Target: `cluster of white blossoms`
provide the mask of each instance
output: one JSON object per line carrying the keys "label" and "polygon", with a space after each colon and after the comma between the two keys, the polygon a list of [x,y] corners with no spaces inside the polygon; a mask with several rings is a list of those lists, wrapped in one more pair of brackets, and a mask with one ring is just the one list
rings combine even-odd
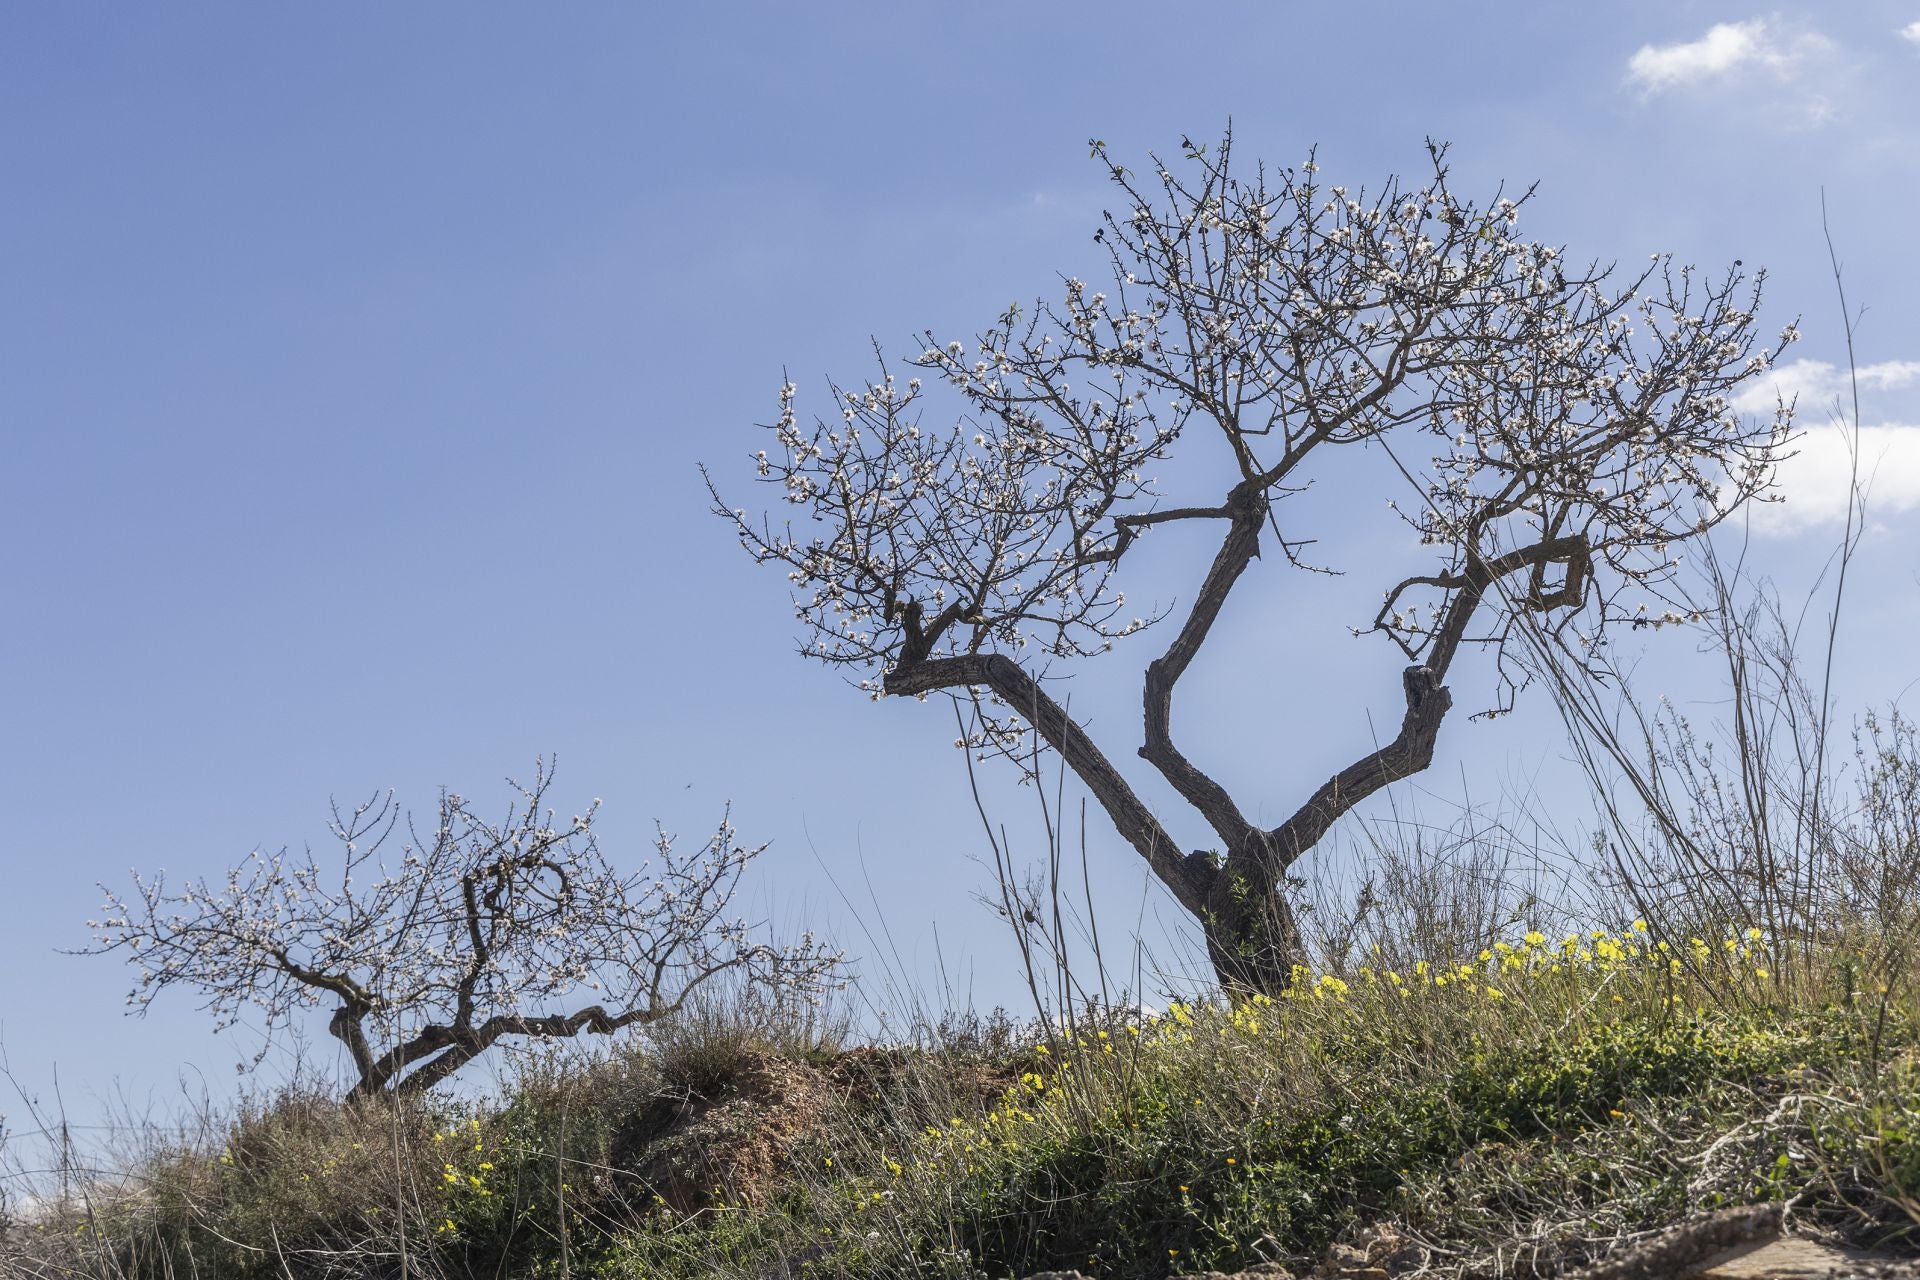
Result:
{"label": "cluster of white blossoms", "polygon": [[[1093,567],[1113,536],[1101,523],[1121,503],[1137,502],[1150,492],[1140,470],[1173,438],[1136,395],[1069,391],[1068,372],[1102,347],[1096,339],[1016,331],[1012,312],[973,345],[930,346],[912,362],[917,375],[902,382],[887,369],[858,391],[833,387],[840,417],[803,426],[795,413],[793,383],[782,385],[774,449],[755,454],[756,472],[810,519],[803,530],[751,521],[726,509],[755,557],[785,563],[812,654],[833,661],[880,667],[899,643],[909,602],[918,605],[928,626],[943,617],[941,651],[960,652],[987,644],[1066,655],[1103,647],[1145,623],[1119,616],[1125,600],[1104,587],[1108,570]],[[920,415],[929,382],[950,388],[977,408],[942,430],[927,430]]]}
{"label": "cluster of white blossoms", "polygon": [[1519,237],[1525,194],[1476,207],[1452,193],[1442,148],[1422,184],[1389,181],[1377,192],[1320,183],[1317,162],[1244,180],[1229,171],[1229,147],[1190,149],[1180,173],[1160,165],[1147,185],[1095,148],[1126,201],[1095,236],[1111,257],[1112,283],[1103,291],[1069,278],[1060,301],[1010,309],[972,342],[927,340],[904,387],[886,365],[856,390],[834,385],[835,413],[803,424],[787,381],[756,474],[788,503],[792,518],[777,524],[716,503],[756,559],[786,566],[809,655],[862,669],[861,686],[878,698],[888,672],[945,655],[1033,652],[1041,661],[1098,654],[1155,619],[1128,612],[1113,573],[1140,534],[1166,520],[1227,518],[1226,506],[1166,506],[1146,474],[1197,428],[1216,442],[1217,474],[1259,499],[1283,548],[1312,540],[1281,521],[1280,499],[1315,479],[1311,463],[1336,445],[1382,444],[1409,486],[1389,508],[1438,554],[1433,571],[1394,587],[1374,624],[1418,660],[1449,600],[1490,563],[1508,564],[1489,589],[1512,604],[1560,610],[1556,624],[1591,639],[1611,620],[1636,618],[1671,566],[1671,544],[1700,533],[1767,488],[1790,421],[1745,422],[1730,406],[1733,387],[1765,368],[1794,333],[1764,350],[1754,336],[1759,283],[1734,270],[1710,283],[1660,257],[1636,279],[1612,286],[1609,270],[1570,269],[1559,249]]}
{"label": "cluster of white blossoms", "polygon": [[[1374,627],[1392,633],[1412,657],[1422,654],[1445,593],[1476,557],[1485,562],[1507,550],[1575,536],[1579,563],[1561,559],[1558,584],[1578,588],[1567,595],[1543,589],[1543,575],[1509,594],[1511,604],[1563,607],[1554,627],[1582,644],[1595,644],[1612,621],[1656,626],[1684,620],[1691,612],[1665,596],[1663,586],[1678,562],[1673,545],[1703,533],[1750,499],[1764,498],[1790,435],[1791,417],[1785,406],[1765,421],[1745,421],[1730,405],[1734,387],[1763,370],[1797,334],[1789,328],[1771,348],[1759,348],[1754,319],[1759,280],[1748,286],[1736,270],[1711,283],[1662,257],[1624,288],[1608,293],[1598,275],[1540,290],[1543,273],[1557,268],[1557,256],[1535,245],[1512,255],[1534,291],[1518,302],[1508,292],[1453,359],[1430,374],[1427,429],[1440,443],[1418,477],[1419,501],[1394,509],[1416,529],[1421,543],[1443,549],[1441,572],[1410,580],[1389,591]],[[1432,592],[1425,627],[1408,592]]]}
{"label": "cluster of white blossoms", "polygon": [[198,880],[178,887],[136,875],[130,897],[107,891],[104,917],[89,923],[100,951],[126,951],[140,972],[127,1003],[143,1011],[160,992],[175,985],[197,991],[222,1030],[251,1010],[263,1015],[266,1053],[272,1034],[305,1008],[334,1007],[334,1031],[353,1052],[364,1076],[371,1060],[396,1075],[417,1060],[392,1057],[407,1044],[470,1039],[489,1029],[526,1033],[514,1020],[545,1013],[585,991],[610,1016],[670,1009],[693,987],[723,973],[812,996],[833,983],[839,959],[808,936],[787,947],[762,941],[730,910],[742,871],[764,847],[741,846],[726,819],[696,851],[681,852],[664,832],[656,841],[654,862],[627,871],[600,850],[593,831],[600,801],[564,819],[544,803],[552,771],[542,762],[529,786],[517,784],[503,820],[490,822],[459,794],[442,793],[430,830],[404,818],[390,793],[332,817],[336,857],[255,852],[219,881]]}

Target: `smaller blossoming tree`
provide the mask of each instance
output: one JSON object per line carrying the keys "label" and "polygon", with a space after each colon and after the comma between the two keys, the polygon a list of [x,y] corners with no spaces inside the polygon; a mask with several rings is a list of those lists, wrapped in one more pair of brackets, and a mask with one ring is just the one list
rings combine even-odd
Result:
{"label": "smaller blossoming tree", "polygon": [[[839,983],[840,958],[806,934],[794,945],[775,945],[729,914],[741,875],[765,846],[741,846],[727,817],[696,852],[684,852],[661,830],[655,864],[626,872],[601,852],[593,829],[600,802],[560,823],[545,802],[553,771],[542,761],[530,785],[517,784],[503,820],[488,822],[459,794],[442,792],[432,828],[424,830],[386,794],[331,818],[336,858],[255,853],[217,884],[201,880],[170,891],[163,876],[135,877],[132,895],[108,894],[91,953],[126,952],[141,972],[127,1003],[143,1014],[161,989],[177,986],[198,990],[222,1030],[251,1008],[263,1015],[268,1040],[306,1009],[331,1005],[330,1033],[346,1047],[358,1076],[350,1097],[425,1091],[502,1041],[610,1034],[671,1016],[699,988],[725,975],[808,1000]],[[398,859],[382,858],[401,831]]]}

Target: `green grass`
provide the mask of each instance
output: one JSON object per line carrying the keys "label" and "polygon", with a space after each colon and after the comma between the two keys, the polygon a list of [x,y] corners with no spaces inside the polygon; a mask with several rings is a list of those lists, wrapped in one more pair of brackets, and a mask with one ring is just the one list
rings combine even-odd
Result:
{"label": "green grass", "polygon": [[1661,944],[1632,928],[1552,943],[1534,933],[1461,964],[1301,977],[1283,999],[1172,1006],[1160,1017],[1084,1025],[1073,1034],[995,1036],[932,1051],[845,1051],[821,1042],[770,1044],[724,1018],[669,1047],[533,1069],[499,1103],[464,1114],[341,1110],[302,1096],[237,1116],[217,1149],[164,1153],[142,1170],[144,1190],[106,1201],[8,1242],[44,1274],[168,1276],[351,1275],[394,1266],[401,1250],[426,1275],[595,1275],[623,1280],[752,1275],[1002,1277],[1059,1267],[1130,1279],[1280,1260],[1298,1266],[1382,1223],[1430,1245],[1441,1273],[1547,1275],[1597,1256],[1611,1241],[1720,1206],[1792,1198],[1800,1221],[1868,1243],[1908,1240],[1920,1211],[1920,1047],[1909,991],[1861,998],[1843,964],[1797,965],[1791,984],[1767,970],[1759,938]]}
{"label": "green grass", "polygon": [[[1545,1271],[1590,1256],[1616,1235],[1665,1225],[1694,1210],[1805,1193],[1808,1211],[1861,1238],[1895,1238],[1912,1227],[1913,1172],[1905,1133],[1913,1024],[1897,1015],[1891,1037],[1876,1010],[1793,996],[1759,975],[1742,945],[1712,949],[1704,975],[1630,930],[1563,948],[1528,946],[1439,973],[1302,981],[1293,1000],[1206,1010],[1175,1006],[1167,1019],[1036,1049],[1018,1064],[1024,1077],[991,1112],[950,1118],[880,1145],[822,1137],[778,1214],[737,1212],[621,1237],[604,1263],[615,1276],[708,1275],[802,1253],[802,1242],[834,1242],[812,1265],[815,1275],[1006,1275],[1074,1266],[1124,1278],[1237,1267],[1257,1257],[1306,1262],[1373,1220],[1398,1220],[1481,1261],[1531,1240],[1522,1268]],[[1737,1143],[1696,1166],[1715,1141],[1772,1117],[1784,1097],[1817,1097],[1820,1141],[1797,1157]],[[1869,1152],[1879,1172],[1861,1174]]]}

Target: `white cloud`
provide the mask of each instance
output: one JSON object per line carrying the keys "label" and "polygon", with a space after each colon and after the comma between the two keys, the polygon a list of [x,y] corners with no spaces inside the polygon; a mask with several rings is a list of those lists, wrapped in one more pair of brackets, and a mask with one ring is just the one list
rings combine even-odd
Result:
{"label": "white cloud", "polygon": [[1629,58],[1626,77],[1649,95],[1710,80],[1728,78],[1747,70],[1764,70],[1781,79],[1792,79],[1808,57],[1832,49],[1832,42],[1816,32],[1785,33],[1766,17],[1741,22],[1716,24],[1697,40],[1664,45],[1644,45]]}
{"label": "white cloud", "polygon": [[[1796,455],[1781,464],[1777,475],[1779,502],[1757,503],[1750,507],[1755,534],[1773,537],[1791,537],[1814,532],[1839,530],[1845,522],[1853,469],[1849,432],[1830,424],[1811,429],[1795,443]],[[1868,519],[1876,524],[1920,508],[1920,425],[1891,423],[1861,428],[1859,477],[1866,492]]]}
{"label": "white cloud", "polygon": [[[1813,415],[1823,415],[1836,397],[1850,397],[1851,387],[1846,370],[1826,361],[1802,359],[1776,367],[1758,378],[1731,399],[1734,409],[1745,413],[1772,414],[1777,397],[1796,402],[1800,421],[1813,421]],[[1920,386],[1920,360],[1894,360],[1858,366],[1857,377],[1862,392],[1893,390],[1909,386]]]}
{"label": "white cloud", "polygon": [[1901,29],[1899,33],[1903,38],[1916,45],[1920,45],[1920,19]]}
{"label": "white cloud", "polygon": [[[1837,422],[1832,411],[1838,401],[1844,421],[1852,416],[1852,385],[1847,368],[1822,360],[1800,359],[1773,368],[1734,397],[1732,403],[1740,412],[1771,416],[1778,397],[1797,403],[1795,455],[1779,465],[1776,490],[1784,501],[1755,505],[1751,512],[1756,533],[1780,537],[1838,530],[1845,520],[1853,465],[1849,431]],[[1869,519],[1877,524],[1920,508],[1920,429],[1913,414],[1920,409],[1920,360],[1889,360],[1858,366],[1856,372],[1866,423],[1859,432],[1861,482],[1867,489]]]}

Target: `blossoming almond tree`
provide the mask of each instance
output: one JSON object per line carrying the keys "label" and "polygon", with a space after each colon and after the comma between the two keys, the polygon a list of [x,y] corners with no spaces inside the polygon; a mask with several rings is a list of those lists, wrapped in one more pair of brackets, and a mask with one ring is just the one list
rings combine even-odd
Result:
{"label": "blossoming almond tree", "polygon": [[[1527,614],[1577,658],[1616,625],[1674,621],[1673,551],[1764,491],[1791,424],[1785,406],[1769,421],[1742,420],[1728,395],[1784,347],[1755,336],[1761,278],[1733,268],[1712,279],[1662,256],[1624,282],[1517,233],[1530,192],[1476,206],[1451,190],[1444,148],[1429,144],[1430,171],[1371,191],[1324,183],[1312,158],[1297,169],[1234,171],[1230,135],[1214,148],[1183,142],[1184,159],[1136,173],[1093,144],[1120,201],[1093,236],[1111,261],[1104,290],[1068,278],[1061,299],[1009,310],[970,343],[928,338],[897,375],[886,358],[856,387],[832,383],[833,414],[804,424],[788,381],[756,471],[790,509],[782,522],[713,500],[755,559],[786,566],[808,656],[853,670],[870,696],[946,694],[971,700],[982,730],[957,745],[1010,752],[1027,730],[1062,757],[1174,897],[1201,922],[1215,971],[1228,984],[1271,992],[1284,984],[1301,945],[1283,887],[1286,870],[1366,796],[1427,767],[1453,701],[1445,681],[1463,649],[1492,652],[1504,708],[1522,680],[1508,677],[1505,640]],[[1397,477],[1384,509],[1432,559],[1422,572],[1384,584],[1380,611],[1361,630],[1383,636],[1405,657],[1399,732],[1318,783],[1278,826],[1261,826],[1174,738],[1173,695],[1238,587],[1277,580],[1246,572],[1267,548],[1293,566],[1312,535],[1289,517],[1288,499],[1352,447],[1380,449]],[[1144,665],[1142,757],[1213,829],[1219,851],[1183,852],[1118,767],[1048,690],[1052,679],[1157,621],[1128,613],[1118,574],[1142,539],[1172,523],[1217,529],[1217,549],[1196,571],[1171,640]],[[1178,454],[1183,492],[1164,496],[1145,472]]]}
{"label": "blossoming almond tree", "polygon": [[[345,1046],[358,1077],[350,1097],[425,1091],[503,1040],[608,1034],[668,1017],[698,988],[725,974],[809,1000],[836,983],[840,959],[806,934],[793,946],[773,946],[728,912],[743,870],[766,846],[743,847],[726,818],[698,852],[682,853],[660,832],[655,866],[623,872],[600,851],[593,828],[600,802],[560,823],[545,802],[553,774],[543,762],[497,824],[480,816],[464,796],[443,792],[430,831],[403,817],[389,793],[343,814],[336,806],[329,829],[340,847],[335,859],[255,853],[217,884],[199,881],[170,892],[162,876],[136,880],[130,899],[107,890],[104,919],[93,921],[97,952],[125,951],[141,972],[127,1003],[142,1012],[168,986],[197,989],[223,1029],[250,1007],[263,1015],[269,1037],[307,1008],[331,1005],[330,1033]],[[381,854],[403,832],[391,866]]]}

